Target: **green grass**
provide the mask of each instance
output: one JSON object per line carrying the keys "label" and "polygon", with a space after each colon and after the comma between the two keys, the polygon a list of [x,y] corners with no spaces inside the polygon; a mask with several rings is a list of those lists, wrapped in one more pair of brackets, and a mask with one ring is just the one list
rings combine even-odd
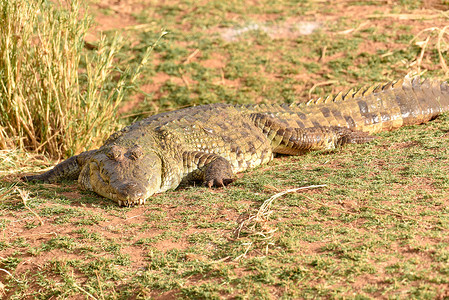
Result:
{"label": "green grass", "polygon": [[[45,151],[45,156],[31,155],[14,142],[19,141],[29,150],[30,140],[9,128],[13,115],[5,113],[0,121],[0,134],[8,134],[9,141],[0,155],[0,296],[12,299],[85,298],[99,299],[158,298],[220,299],[225,298],[250,299],[335,298],[339,299],[402,298],[432,299],[447,296],[449,250],[448,143],[449,117],[444,115],[427,124],[379,134],[380,138],[368,144],[350,146],[330,152],[311,153],[300,157],[279,157],[269,164],[247,172],[228,188],[210,190],[200,186],[189,186],[152,197],[144,207],[120,208],[111,201],[80,189],[72,182],[57,184],[26,184],[18,180],[17,173],[43,170],[54,164],[50,156],[65,156],[89,147],[111,133],[108,126],[119,123],[129,123],[150,114],[189,105],[222,102],[236,103],[305,101],[311,96],[337,92],[348,85],[357,87],[400,77],[410,71],[442,79],[447,77],[436,47],[438,31],[432,32],[421,62],[417,62],[427,35],[417,35],[430,24],[418,19],[397,19],[394,15],[413,14],[432,19],[432,26],[443,28],[448,20],[443,13],[434,18],[435,11],[416,10],[422,2],[404,1],[390,4],[374,1],[337,2],[333,8],[323,1],[263,1],[258,5],[208,0],[204,5],[186,1],[129,7],[131,14],[121,13],[121,7],[105,7],[92,0],[90,11],[102,25],[101,17],[114,18],[124,39],[109,62],[97,95],[91,98],[92,114],[99,113],[102,119],[114,111],[99,111],[107,102],[120,111],[121,118],[112,117],[95,138],[78,132],[75,145]],[[80,58],[78,80],[69,81],[75,98],[88,97],[86,63],[112,51],[116,30],[104,32],[105,38],[96,51],[82,48],[88,17],[84,14],[75,27],[55,27],[48,38],[77,32],[71,55],[45,56],[43,52],[21,63],[24,70],[38,70],[43,78],[56,68],[68,70],[67,59]],[[309,35],[291,34],[276,38],[262,30],[245,32],[232,41],[223,38],[223,32],[255,24],[280,27],[315,18],[321,22],[321,28]],[[260,219],[248,221],[237,237],[235,233],[240,222],[256,214],[265,201],[279,192],[297,187],[323,184],[327,186],[288,194],[276,199]],[[146,57],[150,60],[132,86],[115,77],[128,65],[133,71]],[[76,20],[73,8],[61,11],[53,6],[38,19],[45,20],[55,13],[62,20]],[[147,51],[160,36],[161,27],[170,32],[159,41],[150,57]],[[80,117],[74,112],[64,112],[64,122],[74,122]],[[22,78],[2,75],[1,82],[16,82],[25,85]],[[1,103],[13,106],[3,83]],[[2,26],[23,14],[2,16]],[[109,97],[116,86],[124,88],[122,95]],[[35,66],[46,57],[52,65]],[[120,24],[130,16],[137,24]],[[123,92],[133,87],[140,91],[133,95]],[[13,8],[5,1],[0,3],[3,10]],[[44,136],[35,134],[39,145],[44,143]],[[14,35],[2,35],[2,44]],[[7,70],[3,56],[0,70]],[[38,51],[27,46],[19,51]],[[64,83],[56,77],[54,87]],[[35,107],[32,116],[36,116],[41,108]]]}
{"label": "green grass", "polygon": [[[156,196],[146,207],[122,210],[105,201],[97,201],[95,207],[75,207],[71,204],[59,204],[47,197],[47,204],[29,205],[45,222],[43,233],[54,233],[36,240],[27,235],[8,238],[1,251],[10,253],[2,262],[2,267],[12,272],[26,259],[42,257],[57,250],[58,255],[24,277],[19,272],[15,276],[19,283],[10,278],[7,287],[13,289],[15,297],[38,295],[65,297],[84,293],[78,287],[98,298],[125,298],[130,295],[148,296],[173,292],[180,297],[197,298],[217,298],[228,296],[267,298],[274,294],[284,297],[339,297],[344,296],[371,297],[403,295],[421,298],[435,298],[447,283],[448,244],[446,238],[449,227],[447,193],[447,168],[440,163],[448,159],[445,130],[449,125],[449,118],[443,116],[432,123],[382,134],[380,139],[370,144],[349,146],[334,153],[309,154],[302,157],[282,157],[269,165],[248,172],[233,186],[220,191],[211,191],[201,187],[187,188]],[[253,213],[274,193],[275,180],[287,188],[312,184],[328,184],[324,188],[286,195],[273,202],[271,216],[261,225],[278,230],[270,236],[253,235],[248,231],[236,239],[233,233],[238,216],[246,212]],[[42,227],[18,202],[11,207],[3,205],[2,213],[8,221],[28,215],[37,227],[31,226],[29,234],[37,234]],[[41,186],[38,191],[57,190],[56,186]],[[13,228],[10,222],[4,228]],[[120,289],[113,288],[119,282]],[[38,284],[40,288],[28,286]]]}

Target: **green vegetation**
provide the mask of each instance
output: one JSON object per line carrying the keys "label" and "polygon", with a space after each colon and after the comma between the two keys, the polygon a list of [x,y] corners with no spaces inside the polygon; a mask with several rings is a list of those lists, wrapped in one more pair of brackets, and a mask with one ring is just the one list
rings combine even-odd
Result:
{"label": "green vegetation", "polygon": [[[118,126],[152,114],[189,105],[219,102],[239,103],[304,101],[312,97],[335,93],[348,86],[357,87],[401,77],[409,72],[447,80],[447,15],[438,4],[425,11],[431,1],[333,1],[332,7],[325,1],[260,1],[254,5],[233,1],[207,1],[202,4],[191,0],[143,3],[90,1],[89,13],[105,31],[102,36],[92,28],[90,34],[97,36],[86,48],[90,19],[75,2],[68,6],[42,1],[0,1],[1,18],[0,55],[0,148],[0,204],[0,297],[12,299],[86,298],[91,299],[144,299],[159,298],[218,299],[222,298],[253,299],[335,298],[339,299],[406,298],[429,299],[448,297],[449,249],[449,185],[448,114],[426,124],[383,133],[373,143],[349,146],[332,152],[311,153],[300,157],[279,157],[268,165],[247,172],[228,188],[210,190],[204,187],[188,186],[153,197],[144,207],[120,208],[109,200],[79,189],[74,181],[56,184],[25,184],[19,181],[17,173],[36,171],[54,164],[53,157],[65,157],[98,144]],[[268,204],[270,198],[285,190],[312,185],[327,186],[284,194]],[[169,32],[157,44],[151,57],[149,51],[160,36],[161,27]],[[317,26],[308,34],[298,33],[301,26]],[[26,149],[46,154],[37,157]]]}

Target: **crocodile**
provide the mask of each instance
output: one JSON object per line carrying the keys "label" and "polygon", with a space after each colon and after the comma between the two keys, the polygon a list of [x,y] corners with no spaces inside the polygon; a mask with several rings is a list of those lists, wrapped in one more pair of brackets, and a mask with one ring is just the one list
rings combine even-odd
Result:
{"label": "crocodile", "polygon": [[430,79],[422,80],[418,77],[411,78],[407,76],[399,80],[341,93],[336,96],[297,104],[255,104],[247,105],[213,104],[198,106],[157,114],[137,122],[111,135],[99,149],[87,151],[67,159],[43,174],[21,177],[26,181],[54,182],[64,179],[78,180],[81,187],[113,200],[121,206],[143,204],[151,195],[176,188],[181,184],[193,181],[203,182],[207,187],[224,186],[234,181],[236,173],[270,162],[275,154],[299,155],[310,151],[334,149],[349,143],[364,143],[373,140],[377,132],[393,130],[402,126],[424,123],[449,110],[449,88],[448,83]]}

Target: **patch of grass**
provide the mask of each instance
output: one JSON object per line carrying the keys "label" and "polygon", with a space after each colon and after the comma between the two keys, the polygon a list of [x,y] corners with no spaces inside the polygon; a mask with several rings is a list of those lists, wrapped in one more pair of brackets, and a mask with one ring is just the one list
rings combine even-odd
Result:
{"label": "patch of grass", "polygon": [[14,270],[17,266],[22,260],[21,258],[13,257],[9,257],[1,260],[0,263],[2,266],[3,267],[10,270]]}
{"label": "patch of grass", "polygon": [[[128,68],[121,70],[117,69],[114,60],[123,42],[116,38],[108,43],[103,37],[98,44],[96,51],[84,51],[84,41],[86,34],[92,23],[87,14],[81,14],[81,4],[77,1],[68,2],[68,7],[58,7],[47,1],[0,1],[0,28],[3,33],[0,39],[0,47],[2,55],[0,59],[0,149],[18,148],[37,151],[57,158],[69,156],[98,145],[112,130],[116,130],[118,125],[114,118],[118,106],[129,88],[134,85],[149,55],[150,48],[146,51],[141,64],[134,69]],[[119,80],[112,79],[119,74]]]}

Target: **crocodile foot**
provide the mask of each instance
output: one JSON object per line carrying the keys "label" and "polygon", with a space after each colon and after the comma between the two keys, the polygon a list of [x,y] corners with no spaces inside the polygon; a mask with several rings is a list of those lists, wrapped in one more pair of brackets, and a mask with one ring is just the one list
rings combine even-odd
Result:
{"label": "crocodile foot", "polygon": [[226,186],[234,181],[234,177],[230,163],[226,159],[219,157],[213,161],[214,162],[209,163],[205,171],[205,176],[204,185],[210,188],[213,186],[220,187]]}

